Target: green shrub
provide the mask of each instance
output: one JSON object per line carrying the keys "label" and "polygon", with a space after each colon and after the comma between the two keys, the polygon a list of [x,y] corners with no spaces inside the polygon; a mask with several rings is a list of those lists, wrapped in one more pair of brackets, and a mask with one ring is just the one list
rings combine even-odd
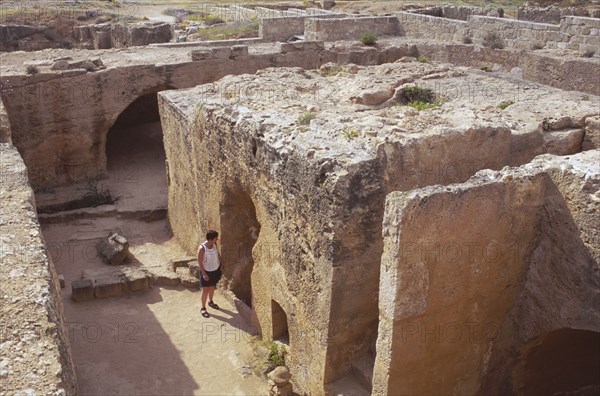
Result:
{"label": "green shrub", "polygon": [[513,100],[505,100],[507,101],[502,101],[498,106],[499,108],[503,110],[510,106],[511,105],[515,103]]}
{"label": "green shrub", "polygon": [[433,103],[435,99],[435,95],[432,89],[421,87],[417,85],[407,85],[402,88],[402,95],[405,103],[416,102]]}
{"label": "green shrub", "polygon": [[425,63],[430,61],[431,60],[427,57],[422,55],[419,55],[417,59],[418,62]]}
{"label": "green shrub", "polygon": [[471,37],[469,36],[464,36],[462,42],[465,44],[472,44],[472,42],[473,42]]}
{"label": "green shrub", "polygon": [[38,67],[33,65],[28,65],[26,69],[27,74],[32,75],[39,73],[39,71]]}
{"label": "green shrub", "polygon": [[367,45],[373,45],[377,43],[378,37],[374,34],[366,32],[362,34],[361,35],[359,39],[362,44]]}
{"label": "green shrub", "polygon": [[271,343],[269,347],[269,349],[268,362],[273,364],[277,366],[285,366],[285,351],[282,349],[278,348],[277,344],[273,343]]}
{"label": "green shrub", "polygon": [[300,115],[298,119],[298,123],[301,125],[309,125],[311,120],[315,119],[317,117],[317,113],[313,112],[308,112],[301,115]]}
{"label": "green shrub", "polygon": [[414,108],[419,111],[432,108],[441,106],[443,103],[443,101],[436,101],[432,103],[428,103],[423,101],[413,101],[408,103],[405,105]]}

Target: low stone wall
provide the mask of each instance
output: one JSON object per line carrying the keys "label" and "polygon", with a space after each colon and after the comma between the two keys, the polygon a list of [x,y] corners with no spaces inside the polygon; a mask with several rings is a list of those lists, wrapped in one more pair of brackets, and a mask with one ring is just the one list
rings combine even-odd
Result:
{"label": "low stone wall", "polygon": [[600,19],[577,17],[566,17],[562,20],[560,25],[522,21],[502,18],[473,15],[469,16],[466,22],[432,16],[403,12],[396,13],[399,20],[400,28],[400,34],[411,38],[432,39],[443,41],[463,42],[468,37],[474,44],[483,45],[493,35],[503,48],[510,48],[531,50],[544,48],[553,49],[566,49],[583,52],[590,51],[600,54]]}
{"label": "low stone wall", "polygon": [[315,16],[340,15],[344,15],[344,14],[326,10],[314,8],[309,8],[304,10],[291,8],[286,10],[281,10],[269,8],[261,7],[255,7],[254,10],[259,19],[263,19],[280,18],[284,17],[309,16]]}
{"label": "low stone wall", "polygon": [[295,35],[300,35],[304,33],[304,26],[306,17],[300,16],[295,17],[284,17],[261,19],[259,29],[259,37],[266,41],[285,41]]}
{"label": "low stone wall", "polygon": [[227,40],[192,41],[184,42],[178,42],[160,43],[150,44],[149,47],[168,48],[173,48],[196,47],[214,47],[242,45],[250,45],[259,43],[263,41],[261,38],[254,38],[233,39]]}
{"label": "low stone wall", "polygon": [[77,383],[67,334],[64,323],[62,301],[58,279],[46,248],[37,219],[33,192],[28,183],[27,170],[16,148],[9,143],[0,143],[0,194],[2,201],[2,209],[0,225],[0,259],[0,316],[2,320],[0,324],[0,393],[8,395],[77,395]]}
{"label": "low stone wall", "polygon": [[0,51],[5,51],[7,52],[20,50],[23,51],[33,51],[56,46],[56,43],[55,43],[44,36],[47,30],[47,27],[40,27],[25,25],[0,25]]}
{"label": "low stone wall", "polygon": [[530,51],[526,52],[518,50],[496,50],[489,48],[470,45],[428,42],[417,45],[419,55],[423,55],[433,60],[450,63],[461,66],[467,66],[479,68],[493,69],[496,65],[508,72],[515,68],[520,72],[525,80],[532,81],[569,91],[578,91],[600,96],[600,82],[597,76],[598,62],[595,58],[570,58],[550,57],[543,54]]}
{"label": "low stone wall", "polygon": [[596,18],[600,18],[600,9],[590,9],[571,7],[563,8],[552,5],[547,7],[542,7],[522,6],[518,8],[517,15],[517,19],[527,21],[542,23],[559,24],[562,18],[566,16],[575,16]]}
{"label": "low stone wall", "polygon": [[358,40],[361,34],[366,32],[381,36],[398,35],[400,32],[399,27],[398,18],[390,16],[385,16],[381,17],[340,18],[323,19],[321,18],[306,19],[304,30],[306,40],[317,41],[356,40]]}
{"label": "low stone wall", "polygon": [[345,17],[345,14],[337,14],[329,13],[327,14],[317,14],[305,15],[264,18],[260,20],[259,33],[259,37],[264,41],[286,41],[294,35],[301,35],[305,34],[305,20],[316,17],[320,19],[339,18]]}
{"label": "low stone wall", "polygon": [[504,11],[502,8],[486,7],[459,6],[453,5],[442,5],[423,9],[419,9],[411,11],[413,13],[445,18],[466,21],[470,15],[480,15],[498,17],[503,17]]}
{"label": "low stone wall", "polygon": [[420,39],[429,39],[443,41],[447,41],[462,42],[462,38],[469,32],[468,22],[426,15],[404,12],[396,14],[399,20],[400,30],[400,35]]}
{"label": "low stone wall", "polygon": [[484,44],[485,37],[493,33],[503,41],[505,48],[533,49],[532,44],[538,44],[544,47],[548,41],[556,42],[562,40],[562,36],[560,33],[560,26],[499,18],[476,16],[469,17],[468,25],[471,31],[474,44]]}
{"label": "low stone wall", "polygon": [[173,36],[173,29],[171,24],[162,22],[149,23],[145,22],[144,23],[128,24],[119,24],[107,23],[74,27],[74,33],[75,39],[81,43],[90,42],[92,47],[96,49],[120,48],[132,46],[141,46],[153,43],[162,43],[169,42]]}

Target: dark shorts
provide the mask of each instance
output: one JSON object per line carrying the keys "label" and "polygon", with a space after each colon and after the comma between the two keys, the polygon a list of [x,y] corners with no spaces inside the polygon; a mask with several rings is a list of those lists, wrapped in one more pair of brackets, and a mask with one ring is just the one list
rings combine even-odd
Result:
{"label": "dark shorts", "polygon": [[205,280],[201,273],[200,275],[200,285],[201,287],[205,287],[216,286],[219,281],[221,277],[221,271],[220,266],[217,270],[213,271],[206,271],[207,274],[209,279]]}

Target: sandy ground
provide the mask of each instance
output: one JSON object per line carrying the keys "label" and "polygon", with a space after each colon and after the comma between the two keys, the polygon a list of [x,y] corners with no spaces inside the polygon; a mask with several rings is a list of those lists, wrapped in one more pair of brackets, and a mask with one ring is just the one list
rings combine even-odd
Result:
{"label": "sandy ground", "polygon": [[[66,318],[81,395],[256,395],[268,393],[266,380],[253,374],[252,367],[257,364],[253,356],[251,329],[242,316],[218,292],[214,300],[223,308],[219,311],[209,309],[212,317],[207,320],[200,315],[200,292],[187,290],[180,286],[170,288],[158,287],[117,298],[101,299],[78,303],[71,299],[71,282],[81,277],[82,270],[105,267],[96,254],[95,243],[111,231],[118,230],[130,240],[132,257],[130,265],[148,267],[166,267],[169,261],[186,255],[171,237],[166,220],[147,222],[140,220],[126,220],[115,217],[91,218],[43,225],[42,230],[57,272],[65,276],[66,286],[62,292]],[[160,133],[155,124],[145,124],[129,131],[134,142],[141,131],[158,144],[134,147],[128,146],[125,140],[109,155],[109,173],[115,174],[115,169],[132,169],[132,160],[135,165],[135,177],[127,173],[129,183],[123,183],[123,177],[108,179],[109,186],[124,198],[118,203],[129,209],[160,207],[166,203],[166,182],[164,172],[164,153],[160,156],[162,142],[156,138]],[[67,189],[54,194],[67,194]]]}

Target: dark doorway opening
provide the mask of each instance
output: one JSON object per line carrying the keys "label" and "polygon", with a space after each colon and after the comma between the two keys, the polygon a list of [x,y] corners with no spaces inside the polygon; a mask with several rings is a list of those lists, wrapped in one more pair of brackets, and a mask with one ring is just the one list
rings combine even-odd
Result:
{"label": "dark doorway opening", "polygon": [[546,334],[534,341],[527,347],[515,372],[514,378],[516,390],[520,393],[528,395],[551,395],[561,392],[573,392],[580,391],[583,395],[588,390],[600,391],[600,332],[574,329],[561,329]]}
{"label": "dark doorway opening", "polygon": [[238,298],[251,308],[252,304],[252,291],[251,278],[254,265],[253,249],[259,236],[261,226],[257,219],[255,206],[249,195],[245,192],[240,190],[236,191],[229,190],[225,192],[224,201],[220,211],[222,232],[221,243],[223,260],[226,264],[226,275],[231,278],[229,287]]}
{"label": "dark doorway opening", "polygon": [[287,316],[285,312],[279,304],[273,299],[271,304],[272,312],[273,341],[279,341],[289,346],[289,336]]}
{"label": "dark doorway opening", "polygon": [[160,208],[166,208],[167,198],[167,185],[163,136],[158,107],[157,93],[150,93],[140,97],[130,104],[119,116],[108,132],[106,138],[106,147],[107,169],[109,178],[107,182],[112,194],[119,197],[120,204],[131,208],[148,210]]}

